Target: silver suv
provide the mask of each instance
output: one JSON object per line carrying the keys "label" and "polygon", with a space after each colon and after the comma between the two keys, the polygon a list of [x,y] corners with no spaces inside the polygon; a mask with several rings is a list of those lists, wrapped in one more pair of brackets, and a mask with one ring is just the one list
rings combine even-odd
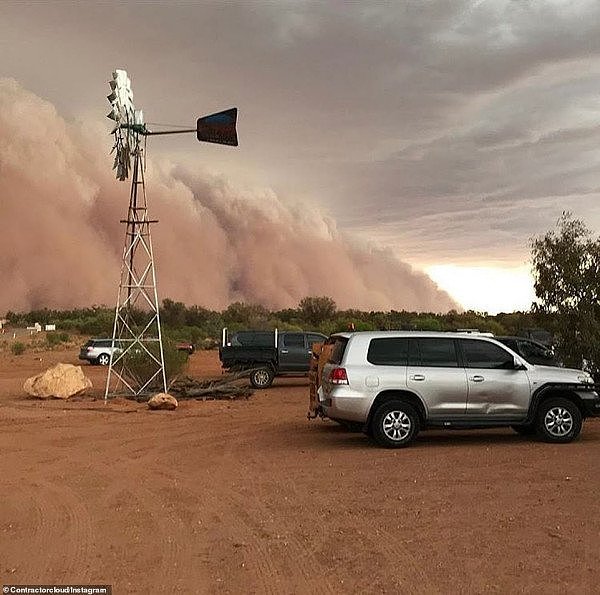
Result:
{"label": "silver suv", "polygon": [[378,332],[345,333],[334,335],[327,341],[334,344],[332,355],[324,368],[320,399],[321,415],[348,425],[359,425],[383,447],[402,447],[408,445],[420,430],[433,427],[452,428],[480,428],[509,426],[521,434],[537,434],[546,441],[563,443],[572,441],[578,436],[585,417],[600,416],[600,398],[588,373],[578,370],[530,364],[509,348],[492,338],[454,333],[382,331]]}
{"label": "silver suv", "polygon": [[80,360],[87,360],[91,364],[108,365],[110,362],[110,357],[112,352],[117,353],[121,351],[120,344],[117,343],[113,349],[112,344],[112,339],[90,339],[86,344],[81,347],[79,357]]}

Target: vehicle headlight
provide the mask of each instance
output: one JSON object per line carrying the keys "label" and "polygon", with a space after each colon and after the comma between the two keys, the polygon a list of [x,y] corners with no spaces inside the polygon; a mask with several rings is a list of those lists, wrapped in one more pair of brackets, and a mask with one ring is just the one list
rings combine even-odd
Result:
{"label": "vehicle headlight", "polygon": [[586,384],[593,384],[593,380],[590,374],[588,373],[583,373],[585,374],[581,374],[577,377],[580,382]]}

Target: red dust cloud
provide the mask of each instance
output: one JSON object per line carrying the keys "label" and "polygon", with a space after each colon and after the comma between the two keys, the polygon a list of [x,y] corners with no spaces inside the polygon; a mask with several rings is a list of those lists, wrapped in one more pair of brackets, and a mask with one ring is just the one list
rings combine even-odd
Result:
{"label": "red dust cloud", "polygon": [[[261,304],[271,308],[295,307],[306,295],[328,295],[342,308],[401,309],[442,312],[457,305],[426,276],[394,257],[390,252],[357,246],[314,207],[285,203],[272,191],[254,192],[242,191],[223,178],[194,174],[184,169],[159,167],[149,159],[146,180],[151,218],[161,221],[153,229],[159,296],[221,310],[234,300]],[[124,238],[124,226],[118,222],[125,217],[130,185],[116,181],[111,171],[112,159],[105,150],[111,146],[106,129],[66,123],[51,104],[27,91],[12,79],[0,79],[0,279],[0,313],[41,308],[66,308],[115,303]]]}

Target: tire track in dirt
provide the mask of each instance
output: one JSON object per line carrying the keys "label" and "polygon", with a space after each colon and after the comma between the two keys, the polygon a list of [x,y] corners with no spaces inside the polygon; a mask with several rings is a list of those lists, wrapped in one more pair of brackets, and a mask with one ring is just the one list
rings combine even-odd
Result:
{"label": "tire track in dirt", "polygon": [[402,568],[401,584],[396,587],[415,593],[440,594],[446,592],[438,587],[423,569],[423,563],[418,560],[413,551],[396,535],[380,527],[376,529],[379,539],[368,535],[373,532],[373,525],[367,525],[359,521],[355,524],[355,528],[360,526],[362,544],[369,543],[372,550],[385,558],[390,568]]}
{"label": "tire track in dirt", "polygon": [[49,576],[71,577],[76,575],[86,580],[89,576],[89,560],[95,545],[94,534],[89,511],[70,487],[59,483],[46,481],[28,482],[25,477],[17,484],[13,484],[10,494],[18,494],[18,501],[12,500],[15,517],[19,526],[23,524],[16,539],[20,542],[19,546],[37,554],[29,565],[27,580],[38,577],[42,582]]}
{"label": "tire track in dirt", "polygon": [[[160,431],[152,431],[129,439],[118,436],[111,437],[106,450],[121,452],[120,459],[107,465],[106,473],[110,476],[111,483],[101,495],[98,505],[103,509],[112,510],[125,517],[124,522],[129,530],[129,549],[122,551],[125,557],[137,556],[135,563],[147,569],[144,579],[154,590],[159,589],[164,592],[189,590],[181,584],[189,570],[195,563],[189,543],[191,528],[189,519],[181,513],[181,503],[177,497],[178,487],[177,478],[171,477],[162,459],[160,451]],[[174,494],[170,488],[173,484],[177,486]],[[197,500],[197,496],[192,496],[192,500]]]}
{"label": "tire track in dirt", "polygon": [[[359,519],[353,518],[353,525],[360,530],[362,544],[367,542],[371,545],[370,549],[386,560],[387,566],[394,568],[400,566],[409,571],[403,573],[402,588],[419,586],[418,591],[425,593],[442,593],[423,569],[422,565],[410,548],[396,535],[382,528],[377,529],[379,540],[366,536],[373,532],[373,524],[367,525]],[[330,571],[310,548],[297,537],[295,523],[290,524],[284,515],[279,514],[278,519],[286,535],[285,562],[291,562],[293,569],[303,576],[303,580],[308,592],[336,592],[340,586],[334,587],[327,575]],[[264,463],[255,457],[251,447],[265,430],[269,431],[272,427],[267,423],[263,422],[255,425],[254,432],[245,432],[243,441],[236,442],[235,449],[230,452],[226,458],[228,464],[235,466],[235,457],[244,464],[238,465],[238,476],[251,492],[256,477],[260,477],[266,469]],[[246,523],[258,530],[261,524],[256,522],[256,516],[249,513],[248,501],[232,495],[231,499],[240,516],[244,518]],[[287,481],[285,485],[288,498],[297,503],[302,502],[302,496],[291,481]],[[262,500],[255,499],[252,503],[252,510],[259,512],[264,519],[272,512]]]}
{"label": "tire track in dirt", "polygon": [[240,549],[242,554],[244,567],[251,573],[245,581],[255,583],[255,588],[250,589],[248,584],[245,585],[244,592],[255,593],[266,593],[275,595],[284,592],[287,578],[273,562],[271,554],[265,544],[263,544],[261,536],[238,515],[235,507],[231,506],[231,498],[221,496],[217,498],[210,496],[204,498],[211,515],[203,516],[203,523],[209,533],[222,534],[229,544]]}
{"label": "tire track in dirt", "polygon": [[[280,548],[281,560],[279,573],[284,576],[289,589],[290,581],[296,586],[292,591],[331,593],[336,592],[327,576],[327,569],[310,548],[297,537],[295,528],[290,526],[282,515],[278,515],[285,538],[281,540],[284,546]],[[235,447],[230,450],[222,461],[245,487],[246,491],[251,493],[257,491],[256,478],[262,476],[261,469],[262,464],[252,453],[252,444],[257,442],[264,434],[265,429],[270,429],[270,424],[262,421],[255,423],[251,431],[245,431],[243,441],[236,440]],[[272,512],[259,497],[251,501],[230,492],[227,499],[238,518],[242,520],[252,535],[256,535],[265,531],[258,518],[267,519]],[[259,556],[267,555],[272,558],[272,550],[262,544],[260,540],[254,539],[254,547],[260,550]],[[293,492],[298,496],[297,490]]]}
{"label": "tire track in dirt", "polygon": [[114,557],[113,568],[121,566],[126,572],[128,566],[142,563],[146,570],[143,580],[155,586],[166,585],[168,589],[176,590],[182,572],[191,562],[189,551],[182,543],[183,538],[176,539],[174,535],[185,535],[185,525],[171,509],[161,504],[156,493],[140,484],[131,489],[129,481],[125,480],[111,486],[101,497],[99,504],[102,508],[115,511],[115,517],[124,516],[127,520],[127,533],[122,535],[120,541],[126,539],[119,549],[112,552]]}
{"label": "tire track in dirt", "polygon": [[[272,553],[257,527],[243,519],[238,502],[232,495],[230,481],[238,472],[228,461],[232,460],[232,447],[238,439],[237,432],[222,433],[218,435],[202,434],[197,430],[192,431],[177,432],[175,443],[184,449],[210,453],[210,467],[220,470],[218,475],[212,476],[209,482],[203,486],[190,483],[187,474],[178,469],[177,463],[171,466],[161,463],[157,465],[155,460],[147,460],[148,472],[161,478],[158,484],[162,487],[156,492],[151,489],[153,501],[165,501],[165,494],[172,494],[166,500],[177,499],[179,514],[185,513],[180,505],[182,500],[194,502],[199,504],[193,516],[200,520],[202,526],[209,535],[217,536],[243,556],[243,566],[246,572],[251,569],[255,569],[256,573],[247,577],[243,591],[248,592],[248,581],[254,579],[257,587],[250,592],[263,593],[281,593],[286,591],[286,583],[289,577],[272,561]],[[135,440],[129,442],[124,449],[130,459],[135,459],[137,465],[145,466],[146,458],[150,459],[147,445],[141,446]],[[160,581],[165,582],[164,573]],[[252,426],[262,424],[254,422]],[[169,561],[163,562],[169,567]],[[189,517],[185,521],[189,524]]]}
{"label": "tire track in dirt", "polygon": [[[134,508],[136,513],[146,517],[146,525],[139,530],[160,540],[161,559],[152,564],[152,574],[146,578],[155,589],[161,584],[165,593],[170,589],[190,589],[180,585],[181,576],[197,565],[191,545],[194,539],[190,518],[195,517],[210,537],[220,536],[234,550],[237,544],[243,544],[244,568],[257,568],[257,578],[256,593],[280,593],[285,591],[285,579],[271,561],[268,551],[254,543],[254,533],[243,523],[231,524],[231,518],[235,513],[226,498],[214,496],[227,491],[226,487],[210,483],[200,486],[190,483],[186,475],[156,459],[156,453],[146,445],[142,447],[138,439],[127,442],[123,451],[128,455],[122,464],[124,470],[112,469],[120,479],[103,494],[99,505],[104,509],[114,509],[121,502],[129,502],[128,509]],[[216,465],[226,455],[235,436],[231,435],[231,440],[213,437],[196,440],[193,446],[213,451],[211,464]],[[135,490],[131,490],[131,478],[125,469],[133,462],[143,469],[146,477],[157,478],[156,488],[152,487],[152,481],[136,485]],[[187,432],[183,435],[177,439],[190,448],[189,435],[193,432]],[[198,509],[191,513],[181,503],[190,503]],[[248,555],[247,546],[258,551],[256,555]],[[225,445],[219,444],[220,439]]]}
{"label": "tire track in dirt", "polygon": [[[245,573],[255,568],[256,572],[246,577],[243,591],[249,593],[266,593],[275,595],[285,592],[288,578],[273,562],[271,553],[263,542],[264,538],[249,524],[243,519],[235,505],[229,480],[236,476],[237,470],[229,468],[228,462],[231,458],[232,446],[238,436],[234,431],[230,433],[207,437],[199,442],[211,453],[212,463],[219,467],[219,477],[211,477],[211,482],[205,486],[200,497],[203,507],[197,511],[203,526],[209,534],[220,535],[231,547],[239,549],[242,555]],[[179,490],[185,490],[189,497],[198,499],[198,486],[190,484],[188,476],[172,468],[162,470],[172,481],[176,481]],[[249,582],[255,582],[255,588],[250,588]],[[246,506],[253,507],[253,503],[246,502]]]}

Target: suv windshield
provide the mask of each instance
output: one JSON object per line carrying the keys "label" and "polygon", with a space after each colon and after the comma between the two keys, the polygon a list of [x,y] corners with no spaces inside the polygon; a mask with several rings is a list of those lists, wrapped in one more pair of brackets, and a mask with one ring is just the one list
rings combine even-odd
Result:
{"label": "suv windshield", "polygon": [[543,365],[557,367],[561,367],[561,363],[557,359],[552,348],[532,340],[516,337],[496,337],[496,339],[515,351],[525,359],[529,363],[536,365]]}

